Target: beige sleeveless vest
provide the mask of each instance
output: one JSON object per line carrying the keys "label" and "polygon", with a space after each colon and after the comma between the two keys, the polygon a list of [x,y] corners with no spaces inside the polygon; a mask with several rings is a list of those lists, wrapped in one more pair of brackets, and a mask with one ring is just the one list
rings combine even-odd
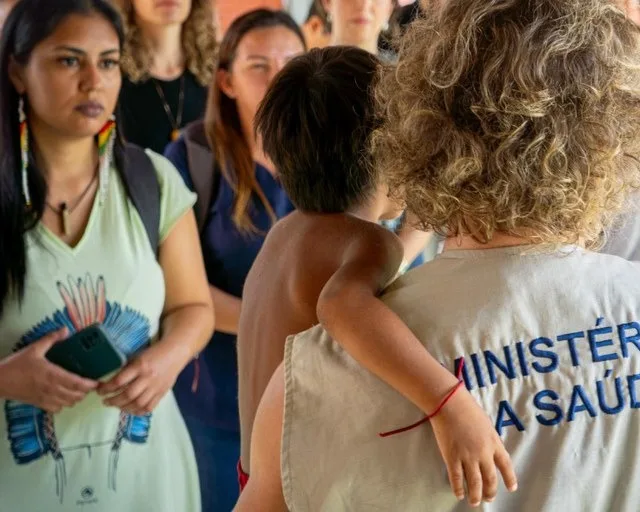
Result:
{"label": "beige sleeveless vest", "polygon": [[[495,423],[513,459],[521,488],[510,495],[501,484],[497,500],[479,510],[506,512],[637,512],[640,508],[640,326],[640,264],[569,247],[550,255],[523,248],[448,252],[399,279],[383,298],[405,321],[435,357],[452,371],[458,358],[465,357],[464,382]],[[282,445],[282,478],[287,505],[293,512],[444,511],[475,510],[456,500],[449,488],[445,467],[428,424],[394,437],[382,438],[377,434],[412,424],[423,416],[418,409],[360,366],[318,327],[287,340],[285,359],[285,409]]]}

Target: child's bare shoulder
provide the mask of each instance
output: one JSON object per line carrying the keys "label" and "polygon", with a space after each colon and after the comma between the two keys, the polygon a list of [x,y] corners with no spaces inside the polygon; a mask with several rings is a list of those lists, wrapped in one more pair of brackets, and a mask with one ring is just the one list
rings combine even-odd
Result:
{"label": "child's bare shoulder", "polygon": [[378,224],[361,221],[363,223],[360,230],[360,235],[364,246],[381,246],[392,252],[403,251],[403,246],[399,237],[394,233]]}

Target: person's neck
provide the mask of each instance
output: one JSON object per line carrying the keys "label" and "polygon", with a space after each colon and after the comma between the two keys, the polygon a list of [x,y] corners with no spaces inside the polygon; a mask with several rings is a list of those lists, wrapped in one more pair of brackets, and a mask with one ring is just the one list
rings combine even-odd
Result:
{"label": "person's neck", "polygon": [[471,235],[461,235],[447,238],[444,243],[444,250],[479,250],[512,247],[524,245],[529,245],[533,243],[531,239],[526,237],[510,235],[503,233],[495,232],[491,240],[483,243],[477,240]]}
{"label": "person's neck", "polygon": [[381,219],[384,213],[383,209],[381,207],[371,203],[372,204],[365,204],[355,207],[351,209],[346,212],[347,214],[365,221],[374,223],[378,223]]}
{"label": "person's neck", "polygon": [[338,34],[335,33],[332,35],[331,46],[347,45],[345,46],[355,46],[372,54],[377,55],[378,53],[378,37],[374,40],[356,42],[350,41],[346,38]]}
{"label": "person's neck", "polygon": [[150,47],[153,57],[153,61],[150,70],[150,75],[155,78],[162,80],[172,80],[178,77],[184,72],[185,64],[184,53],[182,43],[182,25],[177,24],[166,26],[142,26],[141,28]]}
{"label": "person's neck", "polygon": [[99,160],[97,147],[93,137],[74,139],[62,137],[51,134],[44,130],[36,130],[32,128],[32,138],[37,166],[44,173],[49,189],[69,188],[73,189],[83,185],[87,180],[93,178]]}

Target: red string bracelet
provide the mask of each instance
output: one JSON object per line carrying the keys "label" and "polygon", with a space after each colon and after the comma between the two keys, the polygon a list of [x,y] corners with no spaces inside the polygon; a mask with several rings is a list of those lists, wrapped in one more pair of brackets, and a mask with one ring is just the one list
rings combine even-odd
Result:
{"label": "red string bracelet", "polygon": [[462,371],[464,367],[464,359],[461,359],[458,368],[456,376],[459,382],[454,387],[443,399],[434,412],[426,416],[421,420],[411,425],[395,430],[378,434],[383,438],[392,436],[406,432],[418,427],[427,422],[438,414],[451,399],[464,383],[462,379]]}

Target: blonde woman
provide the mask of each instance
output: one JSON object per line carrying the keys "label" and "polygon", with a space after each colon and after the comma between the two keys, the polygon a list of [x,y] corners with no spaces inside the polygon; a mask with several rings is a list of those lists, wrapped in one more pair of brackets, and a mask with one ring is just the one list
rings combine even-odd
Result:
{"label": "blonde woman", "polygon": [[[443,255],[393,283],[384,298],[440,362],[460,375],[461,381],[488,413],[511,455],[521,486],[516,493],[506,493],[495,474],[482,478],[486,466],[462,464],[450,471],[454,492],[449,491],[440,449],[447,463],[459,456],[450,449],[453,440],[474,435],[474,415],[443,431],[449,412],[467,398],[458,390],[426,426],[410,427],[423,417],[417,409],[352,361],[319,326],[288,341],[283,366],[275,374],[261,402],[254,424],[249,482],[237,511],[407,510],[464,511],[468,506],[458,501],[465,484],[472,490],[468,503],[493,512],[571,512],[596,511],[636,512],[639,503],[640,453],[635,449],[640,431],[640,264],[593,251],[601,245],[600,235],[640,183],[640,32],[620,9],[607,0],[453,0],[433,7],[409,29],[399,53],[402,65],[384,75],[377,94],[386,122],[374,138],[374,155],[392,190],[402,191],[409,210],[427,227],[446,236]],[[377,434],[404,428],[402,432],[383,438]]]}
{"label": "blonde woman", "polygon": [[191,122],[201,118],[205,110],[208,86],[211,81],[217,45],[211,10],[211,1],[205,0],[120,0],[127,29],[127,35],[122,62],[124,77],[121,98],[121,113],[120,122],[125,136],[129,141],[146,148],[162,153],[167,145],[178,137],[181,129]]}

